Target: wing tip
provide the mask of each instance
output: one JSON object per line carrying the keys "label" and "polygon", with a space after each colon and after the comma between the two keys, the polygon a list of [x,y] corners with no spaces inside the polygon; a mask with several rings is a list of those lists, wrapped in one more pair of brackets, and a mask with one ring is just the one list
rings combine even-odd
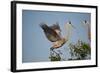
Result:
{"label": "wing tip", "polygon": [[46,23],[40,23],[40,26],[42,29],[46,29],[47,27]]}

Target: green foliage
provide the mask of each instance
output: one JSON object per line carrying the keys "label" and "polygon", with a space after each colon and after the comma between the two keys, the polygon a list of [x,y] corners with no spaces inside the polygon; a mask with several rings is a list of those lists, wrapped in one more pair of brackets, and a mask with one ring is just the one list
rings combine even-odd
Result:
{"label": "green foliage", "polygon": [[86,59],[87,55],[90,55],[91,54],[91,50],[90,45],[86,43],[79,40],[77,40],[79,41],[75,44],[70,43],[69,46],[71,57],[69,60],[74,60],[72,59],[76,60],[79,60]]}
{"label": "green foliage", "polygon": [[49,57],[51,61],[61,61],[61,57],[58,55],[54,56]]}
{"label": "green foliage", "polygon": [[49,59],[52,61],[61,61],[61,55],[60,57],[61,53],[59,52],[57,52],[53,49],[50,50],[50,55]]}
{"label": "green foliage", "polygon": [[[68,46],[69,50],[70,50],[71,58],[67,59],[70,60],[81,60],[90,59],[91,51],[90,44],[86,43],[82,41],[78,40],[79,41],[74,44],[70,43]],[[63,61],[61,60],[65,61],[64,60],[61,55],[63,55],[63,54],[61,51],[60,53],[55,51],[56,50],[50,50],[50,58],[49,56],[50,61]]]}

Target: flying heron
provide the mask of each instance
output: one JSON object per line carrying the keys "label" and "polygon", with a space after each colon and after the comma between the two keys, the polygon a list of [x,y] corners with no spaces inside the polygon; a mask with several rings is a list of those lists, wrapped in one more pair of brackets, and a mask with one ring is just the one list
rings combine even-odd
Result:
{"label": "flying heron", "polygon": [[47,24],[43,23],[41,24],[40,25],[40,26],[43,30],[47,39],[53,43],[52,49],[56,49],[62,46],[66,43],[67,39],[63,37],[62,38],[61,31],[60,27],[58,23],[51,25],[53,26],[48,26]]}

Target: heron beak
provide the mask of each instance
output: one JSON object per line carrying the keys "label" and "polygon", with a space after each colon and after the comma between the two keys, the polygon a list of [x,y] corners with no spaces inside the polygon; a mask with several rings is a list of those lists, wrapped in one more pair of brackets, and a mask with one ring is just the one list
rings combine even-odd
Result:
{"label": "heron beak", "polygon": [[71,24],[71,26],[75,29],[77,28],[75,26]]}

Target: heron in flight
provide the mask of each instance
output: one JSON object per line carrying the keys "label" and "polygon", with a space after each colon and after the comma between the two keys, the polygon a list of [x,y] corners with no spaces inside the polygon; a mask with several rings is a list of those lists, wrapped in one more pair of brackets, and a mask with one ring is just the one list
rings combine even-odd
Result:
{"label": "heron in flight", "polygon": [[[63,37],[61,34],[61,30],[60,27],[58,23],[54,24],[51,26],[49,26],[45,23],[41,23],[40,26],[42,28],[47,39],[53,43],[52,49],[56,49],[62,47],[66,42],[68,40],[67,37]],[[68,23],[71,24],[71,22]]]}

